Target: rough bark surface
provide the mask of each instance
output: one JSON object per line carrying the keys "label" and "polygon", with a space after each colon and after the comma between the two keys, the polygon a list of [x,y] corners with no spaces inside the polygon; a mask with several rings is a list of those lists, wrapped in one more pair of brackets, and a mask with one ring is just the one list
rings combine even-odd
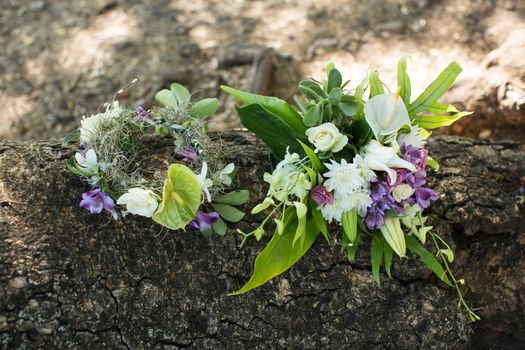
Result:
{"label": "rough bark surface", "polygon": [[[369,270],[366,244],[362,246],[356,264],[350,265],[336,248],[319,239],[309,253],[287,273],[258,289],[242,296],[228,297],[225,293],[238,289],[249,276],[254,257],[264,244],[250,241],[244,249],[238,249],[240,238],[233,230],[226,236],[208,239],[195,232],[166,232],[148,220],[131,216],[115,222],[107,216],[93,216],[78,207],[79,196],[87,187],[64,169],[64,162],[74,151],[51,142],[0,142],[0,345],[6,349],[61,348],[98,348],[151,349],[202,348],[225,349],[250,348],[357,348],[361,349],[464,348],[502,340],[510,347],[525,343],[524,305],[525,299],[523,246],[525,239],[522,210],[525,146],[511,143],[492,144],[457,138],[438,138],[429,146],[443,169],[432,178],[442,198],[434,206],[436,229],[456,242],[458,253],[454,267],[468,282],[467,300],[481,308],[482,321],[470,328],[462,311],[458,311],[453,293],[435,281],[414,257],[394,264],[392,281],[382,275],[382,288],[376,287]],[[223,134],[223,142],[233,151],[230,156],[240,168],[236,186],[251,189],[252,197],[246,209],[263,197],[266,190],[261,174],[269,168],[267,153],[261,144],[245,133]],[[169,146],[169,142],[152,145],[150,151],[170,162]],[[254,227],[261,216],[250,216],[241,225],[245,230]],[[472,328],[479,334],[472,338]]]}

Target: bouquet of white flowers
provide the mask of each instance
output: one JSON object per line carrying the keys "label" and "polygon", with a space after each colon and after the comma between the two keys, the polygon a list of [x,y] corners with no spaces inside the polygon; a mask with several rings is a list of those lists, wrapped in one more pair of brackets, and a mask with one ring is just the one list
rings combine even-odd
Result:
{"label": "bouquet of white flowers", "polygon": [[[426,185],[427,165],[438,171],[438,164],[429,155],[425,145],[431,129],[449,125],[472,112],[459,112],[454,106],[437,102],[462,70],[454,61],[415,100],[411,101],[411,84],[406,71],[407,55],[398,62],[397,89],[388,92],[375,71],[370,71],[357,87],[350,89],[333,63],[327,67],[327,80],[322,83],[312,80],[301,81],[298,86],[304,97],[295,97],[297,108],[278,98],[255,95],[223,86],[223,90],[244,103],[245,107],[237,107],[237,111],[244,126],[258,136],[270,149],[277,164],[272,173],[264,173],[264,180],[270,185],[267,197],[251,211],[256,214],[269,208],[269,214],[253,232],[243,234],[245,239],[251,236],[260,239],[269,220],[273,218],[276,228],[273,237],[256,259],[252,278],[236,294],[244,293],[263,284],[288,269],[306,253],[320,233],[329,242],[336,238],[331,237],[327,225],[333,223],[342,227],[341,246],[345,249],[350,261],[354,259],[360,240],[370,239],[372,272],[375,280],[380,285],[380,267],[383,260],[386,272],[389,277],[394,253],[401,258],[406,257],[408,250],[416,254],[446,284],[456,289],[460,302],[466,309],[473,320],[478,318],[463,299],[459,286],[464,281],[455,278],[449,266],[454,257],[451,247],[428,226],[423,212],[439,195]],[[428,237],[436,246],[436,257],[424,247]],[[369,98],[365,102],[364,95],[368,88]]]}

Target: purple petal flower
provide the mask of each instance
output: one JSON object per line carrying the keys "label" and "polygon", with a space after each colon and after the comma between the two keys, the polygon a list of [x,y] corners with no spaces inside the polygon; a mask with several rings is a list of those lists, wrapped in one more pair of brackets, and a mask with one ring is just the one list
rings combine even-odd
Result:
{"label": "purple petal flower", "polygon": [[415,193],[417,204],[423,209],[427,208],[430,204],[430,200],[435,200],[439,197],[438,196],[436,192],[429,188],[419,187],[421,188],[417,188]]}
{"label": "purple petal flower", "polygon": [[188,148],[183,148],[178,151],[179,155],[184,158],[182,160],[186,162],[191,164],[195,164],[198,160],[199,159],[197,151],[194,148],[190,147],[186,147]]}
{"label": "purple petal flower", "polygon": [[365,218],[365,223],[368,228],[372,230],[381,228],[384,225],[385,215],[384,211],[377,207],[378,206],[373,205],[367,209],[367,212]]}
{"label": "purple petal flower", "polygon": [[406,174],[406,182],[413,188],[417,188],[423,186],[426,182],[426,171],[422,169],[420,169],[414,172]]}
{"label": "purple petal flower", "polygon": [[143,108],[144,107],[140,105],[136,107],[136,114],[134,118],[135,121],[139,121],[149,119],[150,117],[149,113]]}
{"label": "purple petal flower", "polygon": [[189,225],[194,228],[199,230],[200,232],[204,232],[210,229],[213,223],[215,223],[219,218],[219,214],[215,212],[205,213],[199,210],[197,213],[195,220],[191,221]]}
{"label": "purple petal flower", "polygon": [[109,212],[114,213],[114,208],[115,204],[112,198],[110,197],[104,192],[99,188],[95,188],[91,190],[82,194],[82,199],[80,203],[80,207],[89,210],[93,214],[100,214],[104,208],[106,210]]}
{"label": "purple petal flower", "polygon": [[87,144],[86,143],[82,143],[80,144],[79,145],[79,150],[85,150],[87,148]]}
{"label": "purple petal flower", "polygon": [[392,182],[387,172],[387,182],[390,186],[394,187],[397,186],[406,180],[407,175],[410,173],[407,169],[403,169],[399,168],[400,169],[396,169],[397,178],[395,183],[392,183]]}
{"label": "purple petal flower", "polygon": [[369,192],[372,199],[375,202],[381,201],[389,192],[389,188],[388,184],[384,181],[378,180],[377,178],[373,178],[370,182],[370,187]]}
{"label": "purple petal flower", "polygon": [[333,204],[334,199],[332,193],[327,190],[326,187],[322,186],[318,186],[318,187],[313,188],[310,193],[311,198],[319,205],[328,204]]}

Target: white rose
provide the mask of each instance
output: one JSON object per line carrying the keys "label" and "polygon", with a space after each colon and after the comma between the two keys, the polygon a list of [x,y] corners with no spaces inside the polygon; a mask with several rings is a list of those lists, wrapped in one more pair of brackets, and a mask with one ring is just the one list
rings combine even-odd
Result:
{"label": "white rose", "polygon": [[319,126],[307,129],[306,134],[310,142],[315,146],[316,150],[323,153],[330,151],[334,153],[339,151],[343,149],[348,142],[348,136],[341,134],[337,127],[332,123],[325,123]]}
{"label": "white rose", "polygon": [[416,170],[415,166],[409,162],[404,160],[397,155],[399,148],[399,146],[394,142],[392,147],[388,147],[383,145],[376,140],[371,140],[364,146],[363,150],[364,158],[370,169],[375,170],[384,171],[388,173],[392,183],[395,183],[397,176],[396,171],[394,171],[390,168],[404,168],[412,171]]}
{"label": "white rose", "polygon": [[133,214],[147,217],[151,217],[154,213],[158,207],[158,203],[152,191],[139,188],[130,188],[128,192],[119,197],[117,201],[117,204],[126,206],[127,211]]}
{"label": "white rose", "polygon": [[401,202],[401,201],[406,199],[413,195],[415,191],[410,185],[406,184],[401,184],[393,188],[392,195],[397,202]]}

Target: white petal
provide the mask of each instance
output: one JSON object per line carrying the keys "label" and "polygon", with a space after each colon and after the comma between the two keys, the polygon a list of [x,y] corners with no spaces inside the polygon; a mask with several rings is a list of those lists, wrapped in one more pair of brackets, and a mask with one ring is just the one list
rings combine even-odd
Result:
{"label": "white petal", "polygon": [[79,165],[83,165],[86,161],[86,159],[81,153],[77,152],[75,154],[75,159]]}
{"label": "white petal", "polygon": [[86,157],[85,158],[87,167],[88,166],[96,166],[97,164],[97,157],[96,153],[93,149],[89,149],[86,153]]}

